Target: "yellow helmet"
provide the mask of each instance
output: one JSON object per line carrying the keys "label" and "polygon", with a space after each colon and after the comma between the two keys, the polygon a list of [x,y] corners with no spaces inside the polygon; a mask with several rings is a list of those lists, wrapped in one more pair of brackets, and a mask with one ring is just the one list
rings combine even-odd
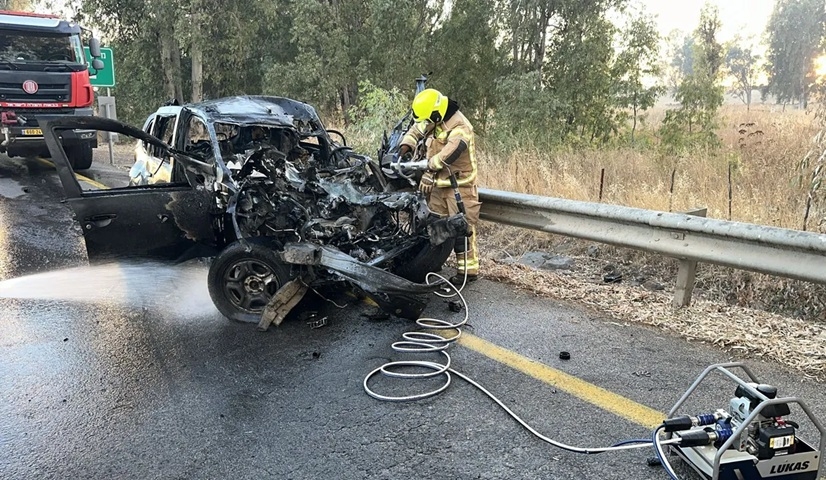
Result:
{"label": "yellow helmet", "polygon": [[420,122],[429,120],[435,123],[441,122],[446,114],[448,105],[448,98],[435,89],[426,89],[416,95],[412,103],[412,108],[415,121]]}

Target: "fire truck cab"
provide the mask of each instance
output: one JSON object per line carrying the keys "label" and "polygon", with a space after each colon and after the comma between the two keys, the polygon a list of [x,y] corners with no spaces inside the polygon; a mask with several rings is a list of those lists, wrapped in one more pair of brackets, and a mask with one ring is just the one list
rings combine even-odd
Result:
{"label": "fire truck cab", "polygon": [[[72,115],[93,115],[94,90],[90,82],[88,67],[81,37],[82,29],[78,24],[63,20],[56,16],[23,12],[0,11],[0,152],[12,156],[48,156],[49,152],[39,123],[49,118]],[[74,168],[80,170],[89,168],[92,164],[93,148],[97,148],[97,136],[94,130],[67,130],[61,135],[64,147]],[[100,58],[100,45],[98,40],[92,37],[89,43],[94,68],[104,68]]]}

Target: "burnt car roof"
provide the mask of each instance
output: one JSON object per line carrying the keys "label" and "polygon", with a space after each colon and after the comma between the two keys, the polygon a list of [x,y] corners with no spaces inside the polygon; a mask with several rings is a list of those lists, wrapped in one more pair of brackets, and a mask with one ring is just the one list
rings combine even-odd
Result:
{"label": "burnt car roof", "polygon": [[308,130],[323,130],[323,125],[314,108],[307,104],[294,100],[282,97],[270,96],[235,96],[185,105],[185,108],[202,113],[209,121],[243,124],[263,124],[283,126],[293,126],[303,131]]}

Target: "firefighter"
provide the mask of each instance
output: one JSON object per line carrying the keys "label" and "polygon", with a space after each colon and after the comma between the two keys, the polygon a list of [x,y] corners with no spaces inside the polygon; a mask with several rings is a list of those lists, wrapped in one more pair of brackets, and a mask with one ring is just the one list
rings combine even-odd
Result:
{"label": "firefighter", "polygon": [[454,247],[458,272],[450,281],[461,286],[467,273],[467,282],[476,280],[479,275],[479,262],[476,238],[476,228],[479,218],[480,206],[477,183],[477,165],[474,149],[473,127],[465,116],[460,112],[458,103],[434,89],[426,89],[416,95],[412,103],[415,123],[404,136],[399,151],[402,157],[415,150],[421,139],[426,141],[427,170],[420,181],[419,188],[428,198],[429,208],[440,216],[458,214],[458,208],[449,178],[451,173],[455,174],[471,232],[466,242],[464,238],[457,239]]}

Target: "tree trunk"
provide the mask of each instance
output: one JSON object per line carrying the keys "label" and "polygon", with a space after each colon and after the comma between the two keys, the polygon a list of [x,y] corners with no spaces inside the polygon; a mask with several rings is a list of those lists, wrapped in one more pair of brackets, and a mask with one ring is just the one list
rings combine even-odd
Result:
{"label": "tree trunk", "polygon": [[203,53],[198,41],[194,41],[190,48],[191,63],[191,82],[192,86],[191,97],[191,102],[199,102],[203,100]]}
{"label": "tree trunk", "polygon": [[161,68],[163,72],[164,80],[164,89],[166,97],[170,100],[176,100],[180,103],[183,99],[181,81],[181,66],[179,46],[177,41],[172,33],[166,29],[162,29],[160,33],[161,51]]}
{"label": "tree trunk", "polygon": [[541,30],[539,33],[539,39],[535,61],[535,70],[540,71],[540,78],[543,69],[547,46],[547,32],[550,13],[549,12],[550,7],[547,3],[541,6],[542,11],[540,16],[539,27]]}
{"label": "tree trunk", "polygon": [[512,53],[514,66],[518,66],[520,61],[519,54],[519,22],[518,20],[520,17],[518,9],[519,5],[519,0],[511,0],[511,31]]}
{"label": "tree trunk", "polygon": [[191,20],[191,42],[190,46],[191,68],[191,102],[199,102],[203,100],[203,52],[202,45],[204,44],[203,25],[205,14],[202,12],[203,8],[202,2],[197,0],[193,0],[190,6]]}
{"label": "tree trunk", "polygon": [[346,86],[340,88],[340,100],[343,118],[346,125],[348,125],[352,122],[349,114],[351,103],[349,88]]}
{"label": "tree trunk", "polygon": [[173,48],[171,52],[171,65],[175,74],[175,98],[182,102],[183,101],[182,78],[182,66],[180,45],[176,38],[172,37],[173,43]]}

